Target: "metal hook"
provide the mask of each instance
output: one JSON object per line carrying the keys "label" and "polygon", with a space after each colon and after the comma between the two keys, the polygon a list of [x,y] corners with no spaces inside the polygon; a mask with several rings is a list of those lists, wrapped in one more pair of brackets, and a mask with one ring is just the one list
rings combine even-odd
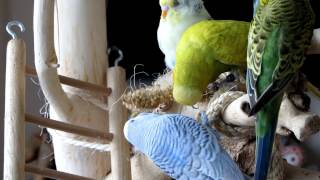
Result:
{"label": "metal hook", "polygon": [[12,37],[12,39],[16,39],[17,38],[17,34],[11,29],[12,25],[13,27],[14,25],[19,27],[21,32],[24,32],[25,30],[25,26],[20,21],[16,21],[17,20],[13,21],[10,21],[6,26],[6,30]]}
{"label": "metal hook", "polygon": [[115,66],[118,66],[119,62],[123,60],[123,54],[122,50],[115,46],[112,46],[112,47],[108,49],[108,54],[110,54],[112,50],[116,50],[117,51],[119,55],[117,59],[115,61]]}

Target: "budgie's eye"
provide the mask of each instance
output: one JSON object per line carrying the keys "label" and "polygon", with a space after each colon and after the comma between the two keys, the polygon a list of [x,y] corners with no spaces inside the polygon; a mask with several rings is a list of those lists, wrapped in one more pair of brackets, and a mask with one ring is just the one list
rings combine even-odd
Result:
{"label": "budgie's eye", "polygon": [[172,7],[176,7],[180,4],[178,0],[173,0],[172,3]]}
{"label": "budgie's eye", "polygon": [[193,7],[194,12],[198,12],[197,13],[201,12],[201,11],[203,7],[204,6],[200,3],[196,3],[198,4],[194,4]]}
{"label": "budgie's eye", "polygon": [[235,76],[233,74],[229,74],[226,78],[227,83],[228,82],[232,82],[235,81]]}

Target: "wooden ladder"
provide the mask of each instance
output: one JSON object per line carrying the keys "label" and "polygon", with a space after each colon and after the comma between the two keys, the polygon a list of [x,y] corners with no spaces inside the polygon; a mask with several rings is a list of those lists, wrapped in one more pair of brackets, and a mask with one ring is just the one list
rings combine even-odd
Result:
{"label": "wooden ladder", "polygon": [[[104,87],[64,76],[59,76],[60,82],[67,85],[96,92],[108,96],[109,102],[114,103],[114,111],[109,111],[109,128],[112,133],[109,133],[65,123],[55,120],[39,117],[25,113],[25,75],[37,76],[36,70],[26,65],[26,46],[23,40],[15,38],[9,41],[7,48],[5,99],[5,116],[4,121],[5,127],[4,164],[4,179],[12,179],[17,180],[25,178],[25,172],[36,174],[46,177],[58,179],[67,179],[88,180],[89,178],[58,171],[46,168],[38,167],[29,164],[25,164],[25,122],[36,124],[41,126],[84,136],[105,140],[110,143],[112,177],[118,180],[124,177],[131,177],[129,153],[128,155],[129,150],[123,147],[130,148],[127,146],[123,146],[123,143],[127,143],[123,135],[123,126],[127,119],[127,113],[120,113],[127,110],[120,103],[116,103],[126,88],[125,70],[119,66],[108,68],[108,84],[110,88]],[[130,167],[127,170],[123,170],[124,167]],[[129,165],[124,166],[125,163],[129,163]]]}

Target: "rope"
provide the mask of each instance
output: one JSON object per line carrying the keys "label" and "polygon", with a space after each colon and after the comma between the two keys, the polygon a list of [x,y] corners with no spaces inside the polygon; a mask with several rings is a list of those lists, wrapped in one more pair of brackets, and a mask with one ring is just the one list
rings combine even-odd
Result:
{"label": "rope", "polygon": [[214,99],[211,99],[208,105],[207,111],[206,113],[208,117],[209,121],[209,124],[213,125],[219,132],[229,137],[244,137],[253,136],[255,135],[254,128],[255,127],[245,126],[238,126],[227,123],[223,120],[222,115],[222,114],[227,106],[235,100],[240,97],[244,95],[246,93],[239,91],[227,91],[218,97]]}
{"label": "rope", "polygon": [[84,138],[79,136],[77,138],[73,137],[72,138],[70,137],[62,136],[62,135],[55,132],[54,131],[56,130],[50,130],[50,134],[53,135],[54,133],[54,138],[69,144],[72,145],[84,148],[88,148],[96,151],[105,152],[110,151],[110,144],[107,143],[102,141],[102,140],[95,139],[95,142],[90,142],[89,143],[88,138]]}

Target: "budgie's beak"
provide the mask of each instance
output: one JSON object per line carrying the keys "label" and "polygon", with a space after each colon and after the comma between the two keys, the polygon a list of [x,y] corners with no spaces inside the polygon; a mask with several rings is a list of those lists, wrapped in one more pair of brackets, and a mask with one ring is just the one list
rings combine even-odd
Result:
{"label": "budgie's beak", "polygon": [[161,16],[162,19],[165,19],[167,15],[167,12],[169,11],[162,11]]}
{"label": "budgie's beak", "polygon": [[160,9],[162,9],[161,18],[161,19],[165,19],[168,13],[169,8],[167,7],[169,6],[165,6]]}

